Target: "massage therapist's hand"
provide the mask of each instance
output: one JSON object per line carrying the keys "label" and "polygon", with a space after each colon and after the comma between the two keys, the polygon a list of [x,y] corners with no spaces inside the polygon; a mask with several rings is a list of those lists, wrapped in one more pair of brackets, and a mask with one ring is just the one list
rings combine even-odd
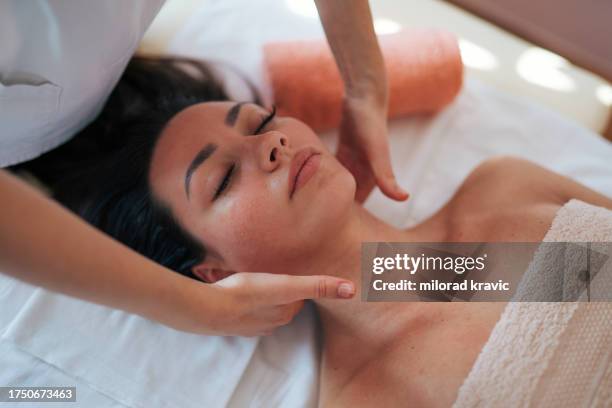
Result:
{"label": "massage therapist's hand", "polygon": [[[236,273],[212,284],[189,285],[188,288],[194,289],[201,288],[203,292],[190,295],[194,301],[189,309],[193,317],[192,322],[193,327],[178,327],[183,330],[205,334],[251,336],[268,335],[276,328],[290,322],[303,306],[305,299],[327,298],[332,299],[348,299],[353,297],[355,292],[354,284],[346,280],[328,276],[296,276],[251,272],[247,273]],[[215,289],[211,294],[207,289]]]}
{"label": "massage therapist's hand", "polygon": [[366,199],[374,186],[378,185],[384,194],[395,200],[405,200],[409,196],[396,183],[391,166],[386,124],[387,116],[387,99],[388,89],[385,66],[374,28],[368,0],[314,0],[328,41],[337,64],[344,86],[345,93],[337,154],[339,160],[355,176],[357,184],[356,200],[361,203]]}
{"label": "massage therapist's hand", "polygon": [[378,186],[385,195],[395,200],[402,201],[408,199],[408,194],[398,185],[392,170],[387,132],[387,108],[385,102],[366,97],[347,97],[344,101],[337,153],[336,155],[340,162],[353,174],[357,183],[356,200],[360,203],[364,202],[374,187]]}

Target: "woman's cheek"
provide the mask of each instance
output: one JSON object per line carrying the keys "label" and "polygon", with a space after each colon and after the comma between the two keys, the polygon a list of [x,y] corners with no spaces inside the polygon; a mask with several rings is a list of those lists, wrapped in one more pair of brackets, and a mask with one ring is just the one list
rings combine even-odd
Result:
{"label": "woman's cheek", "polygon": [[270,268],[275,264],[273,260],[278,259],[279,251],[283,250],[282,245],[286,243],[290,226],[286,225],[287,216],[286,211],[271,203],[256,199],[244,200],[228,197],[223,206],[219,206],[216,222],[220,222],[223,227],[223,235],[218,237],[222,242],[219,246],[225,254],[227,260],[238,269],[245,271],[262,271],[262,268]]}

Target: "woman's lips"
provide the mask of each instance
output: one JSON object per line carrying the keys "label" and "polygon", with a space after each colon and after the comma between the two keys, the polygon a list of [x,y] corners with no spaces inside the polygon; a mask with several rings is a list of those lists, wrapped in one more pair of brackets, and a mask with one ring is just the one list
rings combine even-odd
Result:
{"label": "woman's lips", "polygon": [[295,192],[309,181],[318,169],[321,157],[319,152],[312,148],[309,147],[302,149],[295,154],[291,162],[288,179],[289,189],[289,198],[291,199]]}

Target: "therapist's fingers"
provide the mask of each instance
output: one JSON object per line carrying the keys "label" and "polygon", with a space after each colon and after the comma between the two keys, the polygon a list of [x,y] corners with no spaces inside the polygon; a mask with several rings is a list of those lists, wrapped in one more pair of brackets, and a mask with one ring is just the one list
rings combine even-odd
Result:
{"label": "therapist's fingers", "polygon": [[304,300],[277,305],[263,307],[254,312],[255,313],[259,322],[259,326],[260,327],[249,333],[252,335],[269,335],[273,333],[273,331],[279,327],[289,324],[304,306]]}
{"label": "therapist's fingers", "polygon": [[[372,178],[385,195],[395,200],[402,201],[408,199],[408,194],[397,184],[391,165],[390,153],[387,128],[387,111],[386,104],[381,102],[379,98],[361,97],[352,98],[348,97],[343,104],[342,119],[340,129],[339,157],[344,164],[343,159],[350,165],[348,167],[356,178],[358,187],[356,197],[357,202],[362,202],[370,192],[369,188]],[[349,156],[353,156],[350,160],[346,160]]]}
{"label": "therapist's fingers", "polygon": [[355,147],[340,142],[336,155],[341,164],[345,166],[354,177],[356,182],[355,200],[359,203],[363,203],[367,198],[376,185],[376,182],[371,169],[368,159],[360,154],[359,151],[355,151]]}
{"label": "therapist's fingers", "polygon": [[275,318],[273,319],[273,323],[280,326],[290,323],[293,319],[300,311],[304,305],[304,299],[299,301],[293,302],[276,306],[275,311]]}
{"label": "therapist's fingers", "polygon": [[280,289],[276,294],[278,296],[277,301],[280,303],[287,303],[307,299],[320,299],[324,298],[331,299],[351,299],[355,294],[355,288],[354,283],[348,280],[324,275],[302,276],[276,275],[279,277]]}
{"label": "therapist's fingers", "polygon": [[377,185],[385,195],[394,200],[403,201],[409,197],[409,194],[399,186],[395,177],[391,164],[390,151],[386,135],[371,139],[371,143],[366,148],[366,153]]}
{"label": "therapist's fingers", "polygon": [[251,302],[262,305],[275,305],[284,304],[306,299],[317,299],[321,298],[338,299],[347,299],[353,297],[355,290],[354,284],[349,280],[326,275],[296,276],[284,274],[276,274],[257,272],[238,272],[218,281],[214,285],[231,291],[239,295],[246,295]]}
{"label": "therapist's fingers", "polygon": [[242,272],[232,274],[214,283],[213,287],[219,290],[221,295],[216,303],[216,310],[210,317],[216,334],[226,334],[251,336],[267,334],[278,327],[289,323],[302,307],[305,299],[318,299],[322,298],[337,299],[349,299],[355,295],[355,286],[351,281],[330,276],[319,275],[313,276],[295,276],[283,274]]}

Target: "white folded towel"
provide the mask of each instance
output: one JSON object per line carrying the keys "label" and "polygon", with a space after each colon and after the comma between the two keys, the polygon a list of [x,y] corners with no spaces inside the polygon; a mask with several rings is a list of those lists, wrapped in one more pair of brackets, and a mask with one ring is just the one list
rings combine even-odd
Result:
{"label": "white folded towel", "polygon": [[[553,406],[558,407],[612,407],[612,302],[524,302],[514,301],[525,294],[524,290],[531,286],[522,284],[534,277],[527,272],[513,300],[509,302],[459,391],[453,408],[502,406],[523,407]],[[558,211],[552,224],[543,241],[548,242],[612,242],[612,211],[573,198]],[[531,271],[543,271],[532,267],[538,255],[529,267]],[[563,291],[569,286],[564,282]]]}

